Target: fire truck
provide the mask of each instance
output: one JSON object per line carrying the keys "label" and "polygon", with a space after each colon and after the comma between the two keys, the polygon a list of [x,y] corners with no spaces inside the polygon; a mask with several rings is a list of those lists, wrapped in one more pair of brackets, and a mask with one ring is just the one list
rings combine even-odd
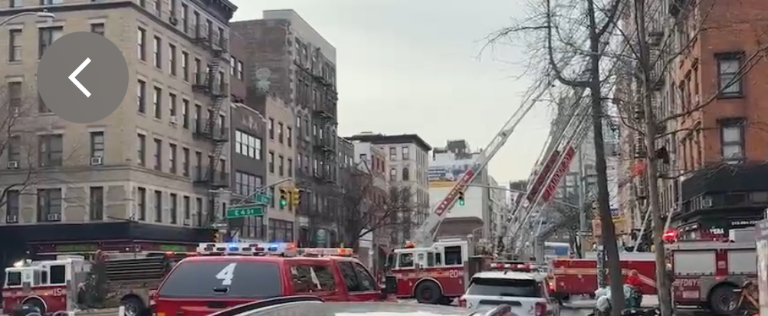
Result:
{"label": "fire truck", "polygon": [[[72,255],[59,255],[55,260],[33,261],[23,261],[5,269],[5,283],[3,287],[3,312],[9,314],[20,305],[31,305],[40,309],[43,315],[52,314],[62,311],[69,311],[88,303],[82,296],[88,285],[95,277],[91,272],[94,264],[82,256]],[[107,294],[104,302],[97,302],[104,307],[125,306],[127,316],[137,316],[147,312],[150,304],[149,297],[173,265],[184,254],[140,254],[117,253],[103,255]]]}
{"label": "fire truck", "polygon": [[[746,228],[738,231],[753,231],[748,237],[743,240],[734,239],[726,240],[682,240],[666,246],[675,278],[672,286],[674,303],[679,306],[696,306],[706,308],[718,315],[733,315],[737,313],[736,304],[731,304],[739,297],[735,290],[740,288],[747,280],[757,280],[756,245],[754,241],[754,228]],[[731,236],[743,235],[732,231]]]}
{"label": "fire truck", "polygon": [[[556,259],[552,260],[551,295],[560,300],[568,300],[571,295],[586,295],[593,296],[597,288],[597,260],[596,253],[593,252],[585,254],[585,258],[581,259]],[[636,270],[640,279],[643,284],[639,290],[644,294],[651,295],[656,294],[655,270],[656,266],[653,253],[644,253],[626,252],[620,254],[620,262],[622,269],[622,274],[626,276],[632,270]]]}

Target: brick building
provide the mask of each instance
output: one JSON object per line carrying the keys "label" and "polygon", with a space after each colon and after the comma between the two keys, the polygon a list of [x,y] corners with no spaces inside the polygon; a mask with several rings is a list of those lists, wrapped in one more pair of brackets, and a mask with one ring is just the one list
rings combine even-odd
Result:
{"label": "brick building", "polygon": [[332,197],[335,193],[338,167],[337,128],[336,49],[293,10],[264,11],[262,20],[241,21],[232,24],[232,30],[243,37],[250,64],[247,74],[254,79],[254,85],[249,90],[247,98],[260,98],[266,93],[273,94],[290,106],[295,118],[295,122],[285,122],[285,127],[291,127],[295,135],[295,179],[299,186],[306,190],[298,210],[300,227],[299,240],[308,240],[315,244],[319,230],[333,234]]}
{"label": "brick building", "polygon": [[[30,171],[46,179],[19,191],[12,190],[2,211],[1,241],[14,241],[0,246],[5,252],[27,242],[35,253],[57,253],[61,249],[94,249],[98,247],[119,247],[125,243],[139,243],[141,249],[158,248],[160,244],[187,245],[211,239],[212,232],[206,228],[220,211],[221,199],[211,192],[228,186],[228,156],[229,77],[223,75],[228,61],[228,22],[237,8],[226,0],[212,0],[205,7],[194,1],[174,0],[168,4],[145,2],[81,2],[74,5],[51,5],[44,8],[57,15],[53,21],[39,21],[33,17],[15,20],[5,26],[7,31],[0,34],[0,41],[10,46],[0,54],[9,63],[0,70],[10,97],[25,100],[22,122],[14,128],[7,142],[10,146],[3,154],[0,186],[16,183]],[[89,31],[103,34],[121,49],[131,70],[127,95],[120,107],[109,117],[93,124],[75,124],[59,119],[36,97],[35,78],[39,58],[50,44],[62,35],[77,31]],[[4,18],[29,9],[42,10],[39,0],[1,0],[0,16]],[[206,64],[211,72],[204,73]]]}

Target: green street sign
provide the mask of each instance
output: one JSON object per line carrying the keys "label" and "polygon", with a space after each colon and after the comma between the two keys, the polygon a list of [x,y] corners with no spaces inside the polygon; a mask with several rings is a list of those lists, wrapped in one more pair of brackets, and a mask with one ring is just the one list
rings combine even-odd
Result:
{"label": "green street sign", "polygon": [[233,218],[238,218],[256,216],[262,216],[264,212],[263,206],[248,205],[246,206],[241,206],[237,207],[227,208],[226,213],[226,218],[230,219]]}
{"label": "green street sign", "polygon": [[265,194],[257,194],[255,198],[256,203],[259,204],[268,204],[271,202],[271,198],[269,195]]}

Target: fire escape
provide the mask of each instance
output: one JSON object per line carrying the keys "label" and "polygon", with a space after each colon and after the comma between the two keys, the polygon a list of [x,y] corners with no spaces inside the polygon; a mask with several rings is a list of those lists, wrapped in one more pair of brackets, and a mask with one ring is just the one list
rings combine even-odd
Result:
{"label": "fire escape", "polygon": [[229,95],[229,85],[226,79],[228,72],[223,70],[222,61],[226,66],[229,62],[228,49],[228,40],[221,31],[216,35],[209,26],[197,24],[194,37],[193,43],[209,51],[210,55],[205,72],[197,70],[192,87],[194,92],[209,97],[211,101],[207,116],[202,123],[196,126],[195,134],[196,138],[209,141],[211,145],[208,168],[200,171],[195,177],[194,181],[196,185],[208,188],[210,193],[210,211],[207,218],[209,222],[214,222],[216,213],[223,213],[223,209],[217,212],[218,191],[229,186],[228,174],[221,163],[222,154],[224,147],[229,140],[229,132],[226,126],[226,117],[220,114]]}

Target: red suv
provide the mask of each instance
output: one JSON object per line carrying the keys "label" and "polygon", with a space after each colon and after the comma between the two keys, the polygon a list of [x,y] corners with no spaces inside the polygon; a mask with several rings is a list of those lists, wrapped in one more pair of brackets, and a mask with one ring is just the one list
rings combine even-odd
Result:
{"label": "red suv", "polygon": [[227,254],[223,256],[204,256],[187,258],[178,263],[161,284],[154,298],[156,316],[204,316],[226,308],[257,300],[286,296],[307,294],[321,297],[326,301],[385,301],[394,300],[381,288],[372,275],[358,260],[350,257],[329,256],[317,257],[296,256],[292,257],[266,255],[256,252],[257,255],[244,256]]}

